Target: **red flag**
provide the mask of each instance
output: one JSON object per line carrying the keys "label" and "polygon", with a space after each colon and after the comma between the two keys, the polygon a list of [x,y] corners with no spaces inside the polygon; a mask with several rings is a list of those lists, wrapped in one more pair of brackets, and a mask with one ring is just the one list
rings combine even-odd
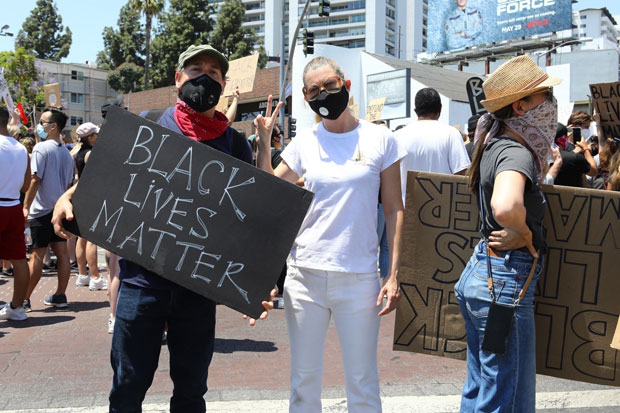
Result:
{"label": "red flag", "polygon": [[28,118],[26,115],[22,105],[19,101],[15,109],[19,109],[18,110],[20,114],[20,118],[22,122],[22,124],[27,125],[29,122]]}

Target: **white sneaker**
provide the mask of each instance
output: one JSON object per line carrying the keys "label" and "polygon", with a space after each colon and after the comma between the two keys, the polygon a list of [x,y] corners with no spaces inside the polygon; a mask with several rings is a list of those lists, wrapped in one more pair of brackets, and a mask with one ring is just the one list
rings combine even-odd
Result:
{"label": "white sneaker", "polygon": [[113,333],[114,329],[115,320],[111,313],[109,314],[108,323],[108,333],[111,334]]}
{"label": "white sneaker", "polygon": [[26,314],[23,306],[18,307],[14,309],[10,307],[10,302],[3,306],[0,310],[0,320],[9,320],[22,321],[28,319]]}
{"label": "white sneaker", "polygon": [[88,274],[84,275],[78,274],[76,278],[76,283],[75,281],[76,286],[88,286],[89,284],[90,278]]}
{"label": "white sneaker", "polygon": [[89,284],[89,290],[93,291],[98,290],[103,290],[107,289],[107,285],[106,285],[104,277],[100,277],[97,279],[91,278]]}

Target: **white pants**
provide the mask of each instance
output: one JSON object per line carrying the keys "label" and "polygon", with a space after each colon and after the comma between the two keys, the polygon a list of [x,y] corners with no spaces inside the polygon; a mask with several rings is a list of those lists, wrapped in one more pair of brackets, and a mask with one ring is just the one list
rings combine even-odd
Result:
{"label": "white pants", "polygon": [[379,380],[377,362],[377,346],[380,321],[378,315],[380,308],[375,305],[381,287],[376,272],[363,274],[323,271],[289,265],[284,290],[285,309],[291,350],[291,391],[289,412],[310,413],[321,412],[321,388],[325,339],[331,315],[333,314],[341,348],[346,382],[347,405],[349,413],[370,412],[381,412],[381,402],[379,394]]}

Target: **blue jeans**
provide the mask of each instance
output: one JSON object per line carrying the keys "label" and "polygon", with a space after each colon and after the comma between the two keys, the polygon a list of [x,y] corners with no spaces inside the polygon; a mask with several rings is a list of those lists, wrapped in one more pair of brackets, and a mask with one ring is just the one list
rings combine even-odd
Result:
{"label": "blue jeans", "polygon": [[[455,287],[455,291],[465,323],[467,335],[467,364],[468,370],[461,401],[461,412],[509,412],[526,413],[535,411],[535,385],[536,377],[534,299],[536,284],[543,267],[542,255],[539,259],[530,285],[525,295],[516,308],[506,353],[502,356],[481,349],[484,332],[491,299],[487,284],[488,273],[487,268],[486,244],[482,239],[475,249],[473,254]],[[502,258],[488,257],[492,270],[496,301],[505,304],[513,304],[526,281],[533,263],[533,258],[530,254],[518,251],[501,252]]]}
{"label": "blue jeans", "polygon": [[378,204],[378,209],[377,232],[379,244],[379,273],[381,278],[387,277],[389,272],[389,249],[386,231],[386,223],[382,206],[382,204]]}
{"label": "blue jeans", "polygon": [[215,302],[177,285],[169,289],[163,290],[140,287],[123,282],[119,291],[116,317],[111,352],[111,362],[114,373],[113,378],[113,385],[109,398],[111,412],[141,412],[141,406],[147,390],[151,385],[158,364],[164,330],[167,324],[167,343],[170,355],[170,376],[174,385],[173,393],[170,403],[170,412],[206,412],[206,405],[203,397],[207,390],[208,368],[212,358],[215,336]]}

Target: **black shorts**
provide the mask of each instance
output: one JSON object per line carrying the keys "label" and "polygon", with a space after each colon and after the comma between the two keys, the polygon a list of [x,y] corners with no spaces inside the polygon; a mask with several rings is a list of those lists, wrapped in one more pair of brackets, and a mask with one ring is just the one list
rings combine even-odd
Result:
{"label": "black shorts", "polygon": [[53,213],[51,211],[49,214],[29,220],[30,230],[31,228],[32,246],[33,249],[40,248],[46,248],[51,243],[67,241],[55,234],[51,221]]}

